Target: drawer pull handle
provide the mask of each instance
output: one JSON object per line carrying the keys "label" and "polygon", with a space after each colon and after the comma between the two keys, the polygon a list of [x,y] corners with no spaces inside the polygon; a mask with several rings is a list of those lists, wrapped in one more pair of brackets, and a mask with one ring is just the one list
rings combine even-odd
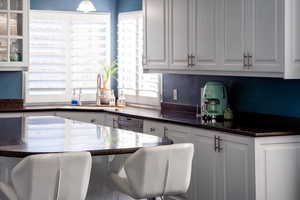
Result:
{"label": "drawer pull handle", "polygon": [[150,132],[155,132],[155,128],[150,128]]}

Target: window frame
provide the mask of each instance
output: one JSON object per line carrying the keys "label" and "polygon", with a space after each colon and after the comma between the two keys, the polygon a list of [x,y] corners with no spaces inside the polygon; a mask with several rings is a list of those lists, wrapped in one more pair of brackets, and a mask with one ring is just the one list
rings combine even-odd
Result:
{"label": "window frame", "polygon": [[[161,104],[162,90],[162,76],[161,74],[157,74],[158,78],[158,93],[157,91],[158,96],[157,98],[153,97],[149,97],[136,95],[125,95],[126,99],[126,103],[129,105],[133,105],[155,108],[160,109]],[[143,18],[142,20],[144,25],[144,15],[143,11],[130,11],[128,12],[123,12],[118,14],[118,24],[120,21],[120,17],[126,17],[130,18],[135,17],[138,15]],[[117,44],[118,48],[117,55],[119,59],[119,44],[117,40]],[[143,41],[145,37],[144,29],[142,32],[143,36]],[[117,88],[119,92],[124,88]],[[119,27],[118,29],[118,39],[119,37]],[[138,81],[136,81],[137,86],[138,85]],[[142,48],[142,51],[144,51],[144,48]],[[144,41],[143,44],[144,45],[145,45]],[[140,90],[136,90],[137,92]],[[142,69],[143,71],[145,70],[143,69]]]}
{"label": "window frame", "polygon": [[[107,58],[107,62],[111,64],[112,58],[112,20],[112,14],[109,12],[97,12],[85,13],[74,11],[65,11],[45,10],[30,10],[29,13],[29,31],[30,29],[31,14],[33,13],[38,14],[40,13],[44,15],[48,15],[52,16],[56,14],[59,15],[72,16],[73,17],[75,16],[79,18],[97,15],[107,17],[109,20],[108,32],[109,37],[107,42],[109,51],[106,53],[108,54]],[[48,98],[43,95],[39,97],[37,94],[36,98],[41,100],[37,101],[28,101],[29,90],[28,83],[29,85],[28,75],[30,68],[30,30],[29,32],[29,45],[28,52],[29,62],[28,71],[24,72],[23,75],[23,89],[24,105],[46,105],[44,104],[50,105],[48,104],[57,105],[63,105],[67,103],[69,103],[68,98],[72,96],[72,90],[68,91],[66,90],[65,96],[68,96],[62,101],[61,102],[61,97],[57,97],[59,98],[53,100],[53,96]],[[72,88],[69,83],[71,79],[68,79],[66,83],[66,88]],[[94,100],[90,100],[84,101],[86,100],[81,100],[81,102],[90,103],[94,102]],[[71,68],[69,64],[68,72],[70,72],[70,70]],[[67,52],[67,56],[69,57],[70,52]],[[70,49],[69,44],[67,44],[67,48]],[[67,76],[70,76],[70,73],[67,74]],[[96,83],[95,85],[95,90],[96,88]],[[66,62],[69,63],[69,60]],[[96,98],[96,93],[95,96]]]}

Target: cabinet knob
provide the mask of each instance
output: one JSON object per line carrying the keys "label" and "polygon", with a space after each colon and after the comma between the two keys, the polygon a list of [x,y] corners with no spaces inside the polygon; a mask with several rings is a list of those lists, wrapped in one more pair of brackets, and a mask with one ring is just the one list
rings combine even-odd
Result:
{"label": "cabinet knob", "polygon": [[155,132],[155,128],[150,128],[150,132]]}
{"label": "cabinet knob", "polygon": [[91,119],[90,121],[91,123],[95,123],[96,121],[96,119]]}

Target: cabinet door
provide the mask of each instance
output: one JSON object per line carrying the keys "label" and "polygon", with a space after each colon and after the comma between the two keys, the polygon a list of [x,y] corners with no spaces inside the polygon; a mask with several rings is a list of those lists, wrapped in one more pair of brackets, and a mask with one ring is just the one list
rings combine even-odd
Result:
{"label": "cabinet door", "polygon": [[144,57],[143,59],[144,69],[164,69],[168,68],[168,9],[168,0],[144,0],[144,32],[145,30],[144,37],[145,37],[144,42]]}
{"label": "cabinet door", "polygon": [[192,172],[191,180],[189,189],[185,197],[189,200],[197,200],[201,199],[210,200],[216,200],[216,153],[214,150],[214,135],[211,131],[207,131],[202,129],[192,129],[187,127],[177,126],[167,126],[167,136],[175,142],[173,143],[184,143],[186,142],[194,144],[194,154]]}
{"label": "cabinet door", "polygon": [[255,156],[256,188],[256,200],[300,200],[300,178],[299,174],[300,164],[300,136],[285,136],[283,137],[277,137],[257,138],[255,144]]}
{"label": "cabinet door", "polygon": [[234,136],[223,134],[220,136],[222,140],[220,143],[222,150],[218,154],[218,162],[217,164],[218,168],[217,173],[218,181],[217,192],[218,200],[231,200],[235,199],[250,200],[254,199],[252,179],[254,174],[255,173],[251,170],[254,169],[254,165],[252,166],[253,162],[251,162],[251,148],[254,152],[254,150],[251,146],[250,138],[245,137]]}
{"label": "cabinet door", "polygon": [[169,11],[170,15],[169,16],[170,24],[169,28],[170,32],[169,34],[170,40],[170,55],[169,53],[170,61],[170,70],[181,69],[188,69],[188,54],[190,54],[190,43],[189,45],[190,39],[190,14],[191,0],[169,0]]}
{"label": "cabinet door", "polygon": [[227,71],[239,71],[244,70],[244,54],[246,51],[246,0],[224,0],[220,1],[222,5],[220,11],[220,21],[218,24],[222,29],[219,33],[218,37],[220,46],[217,48],[221,51],[220,54],[220,65],[222,70]]}
{"label": "cabinet door", "polygon": [[217,154],[214,150],[214,135],[210,132],[207,134],[204,133],[208,131],[198,129],[196,134],[193,133],[191,140],[194,145],[194,152],[193,167],[191,183],[188,194],[191,200],[197,200],[201,199],[210,200],[216,200],[216,182],[217,178],[216,173],[216,166],[217,168],[216,162]]}
{"label": "cabinet door", "polygon": [[250,67],[251,71],[260,72],[284,72],[284,58],[283,60],[284,52],[284,0],[249,0],[248,9],[249,13],[247,18],[249,21],[247,27],[249,28],[247,32],[248,34],[248,43],[250,56],[252,56],[252,60],[251,64],[254,65]]}
{"label": "cabinet door", "polygon": [[26,0],[2,0],[0,6],[1,13],[0,14],[1,23],[0,24],[0,37],[1,35],[0,44],[0,62],[1,70],[9,69],[10,70],[21,70],[28,67],[28,50],[29,46],[28,31],[28,19],[29,7],[30,1]]}
{"label": "cabinet door", "polygon": [[300,76],[300,21],[300,1],[298,0],[286,0],[285,3],[285,74],[284,72],[285,78],[299,78]]}
{"label": "cabinet door", "polygon": [[220,1],[216,0],[194,0],[192,7],[193,7],[192,11],[193,15],[191,20],[193,25],[191,26],[192,36],[193,55],[195,56],[194,61],[195,66],[192,67],[192,70],[198,70],[205,69],[209,70],[216,69],[218,65],[218,47],[217,34],[220,30],[220,26],[218,26],[218,17],[219,19],[218,13],[220,5]]}
{"label": "cabinet door", "polygon": [[103,123],[102,125],[114,128],[118,128],[118,115],[105,113]]}

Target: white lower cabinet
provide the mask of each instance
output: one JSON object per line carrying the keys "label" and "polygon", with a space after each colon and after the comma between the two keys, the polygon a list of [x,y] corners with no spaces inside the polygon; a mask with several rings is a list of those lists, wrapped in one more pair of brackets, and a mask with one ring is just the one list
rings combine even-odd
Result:
{"label": "white lower cabinet", "polygon": [[[217,134],[220,138],[220,151],[216,154],[217,158],[217,168],[217,199],[224,200],[254,200],[254,186],[253,188],[254,180],[254,168],[253,145],[253,138],[233,135],[229,134]],[[199,163],[201,164],[201,160]]]}
{"label": "white lower cabinet", "polygon": [[115,128],[118,128],[118,115],[114,114],[105,113],[104,115],[104,119],[101,125],[107,126]]}
{"label": "white lower cabinet", "polygon": [[256,177],[256,200],[300,200],[300,172],[299,174],[300,166],[300,136],[283,136],[285,137],[259,138],[255,141],[255,147],[256,161],[255,165]]}
{"label": "white lower cabinet", "polygon": [[179,126],[166,125],[167,130],[166,135],[176,143],[182,143],[186,142],[193,143],[195,148],[191,183],[188,193],[186,195],[186,199],[193,200],[205,199],[206,200],[248,200],[253,199],[252,174],[252,157],[251,153],[252,141],[250,137],[235,136],[218,132]]}
{"label": "white lower cabinet", "polygon": [[145,133],[151,135],[162,137],[164,134],[164,124],[159,122],[150,121],[148,120],[144,120],[143,125],[143,133]]}

